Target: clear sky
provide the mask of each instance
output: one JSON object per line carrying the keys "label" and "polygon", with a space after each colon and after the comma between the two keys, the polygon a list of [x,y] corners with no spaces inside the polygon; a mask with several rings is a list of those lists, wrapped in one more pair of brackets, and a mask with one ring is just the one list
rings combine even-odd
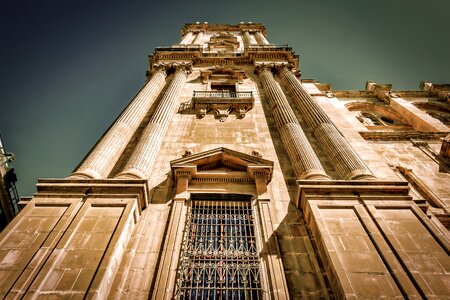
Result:
{"label": "clear sky", "polygon": [[332,83],[334,89],[363,89],[367,80],[393,84],[394,89],[418,89],[421,79],[437,83],[450,83],[450,25],[449,20],[450,0],[381,0],[375,1],[351,0],[282,0],[260,1],[230,0],[225,1],[199,0],[119,1],[78,0],[74,1],[48,0],[34,1],[16,0],[12,1],[0,0],[0,129],[7,150],[14,153],[17,158],[13,165],[16,169],[20,196],[33,195],[37,178],[61,178],[69,174],[113,121],[144,83],[147,66],[147,56],[157,46],[174,44],[179,41],[180,29],[184,24],[199,21],[213,23],[261,22],[268,28],[268,41],[278,44],[289,44],[299,55],[303,78],[313,78],[324,83]]}

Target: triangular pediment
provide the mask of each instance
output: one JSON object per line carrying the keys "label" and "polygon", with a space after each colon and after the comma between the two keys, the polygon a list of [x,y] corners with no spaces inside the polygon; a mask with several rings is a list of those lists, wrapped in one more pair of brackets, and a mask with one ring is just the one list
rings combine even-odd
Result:
{"label": "triangular pediment", "polygon": [[273,167],[273,162],[262,158],[263,157],[247,154],[222,147],[203,152],[189,155],[185,157],[171,161],[171,168],[174,174],[178,171],[187,173],[191,176],[201,175],[204,176],[208,174],[218,173],[229,174],[246,173],[253,178],[256,173],[254,172],[264,173],[267,181],[270,181]]}

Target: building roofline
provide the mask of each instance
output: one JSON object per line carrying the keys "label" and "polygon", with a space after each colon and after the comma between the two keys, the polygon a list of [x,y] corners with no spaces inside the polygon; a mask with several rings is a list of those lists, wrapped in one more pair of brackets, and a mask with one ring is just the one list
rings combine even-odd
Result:
{"label": "building roofline", "polygon": [[229,24],[211,24],[207,22],[196,22],[194,23],[188,23],[183,26],[181,30],[181,35],[184,35],[188,31],[202,30],[207,31],[215,31],[219,32],[222,31],[234,31],[251,30],[260,31],[266,37],[266,27],[260,23],[245,22],[241,22],[238,24],[233,25]]}

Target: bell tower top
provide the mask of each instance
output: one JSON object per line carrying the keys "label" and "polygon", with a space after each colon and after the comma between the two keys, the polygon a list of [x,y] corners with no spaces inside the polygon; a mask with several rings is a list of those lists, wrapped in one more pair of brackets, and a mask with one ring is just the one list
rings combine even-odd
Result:
{"label": "bell tower top", "polygon": [[196,22],[194,23],[188,23],[183,26],[181,30],[181,35],[184,36],[187,32],[192,31],[200,31],[198,30],[213,32],[226,32],[235,31],[233,32],[250,31],[259,32],[266,37],[266,27],[259,23],[245,22],[241,22],[235,25],[225,24],[210,24],[207,22]]}
{"label": "bell tower top", "polygon": [[181,29],[181,39],[174,45],[157,47],[154,53],[149,56],[149,70],[148,74],[152,74],[156,66],[163,64],[176,64],[183,63],[192,65],[194,67],[204,67],[214,65],[225,66],[248,65],[255,66],[262,63],[267,64],[288,64],[297,70],[298,66],[298,57],[288,45],[276,45],[269,42],[266,38],[266,28],[261,23],[243,22],[234,25],[226,24],[211,24],[207,22],[186,23]]}

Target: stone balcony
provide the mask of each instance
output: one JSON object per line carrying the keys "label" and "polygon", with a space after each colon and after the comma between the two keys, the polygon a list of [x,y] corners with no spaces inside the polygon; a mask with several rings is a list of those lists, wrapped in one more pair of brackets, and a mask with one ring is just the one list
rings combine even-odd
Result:
{"label": "stone balcony", "polygon": [[287,45],[276,45],[271,44],[267,45],[246,45],[246,47],[245,47],[247,51],[285,51],[292,52],[292,48]]}
{"label": "stone balcony", "polygon": [[244,91],[240,92],[230,91],[194,91],[193,96],[193,105],[199,118],[203,118],[209,110],[213,110],[217,118],[222,122],[226,121],[227,117],[233,110],[237,112],[237,117],[241,118],[245,117],[246,112],[252,108],[254,104],[254,97],[252,91]]}

